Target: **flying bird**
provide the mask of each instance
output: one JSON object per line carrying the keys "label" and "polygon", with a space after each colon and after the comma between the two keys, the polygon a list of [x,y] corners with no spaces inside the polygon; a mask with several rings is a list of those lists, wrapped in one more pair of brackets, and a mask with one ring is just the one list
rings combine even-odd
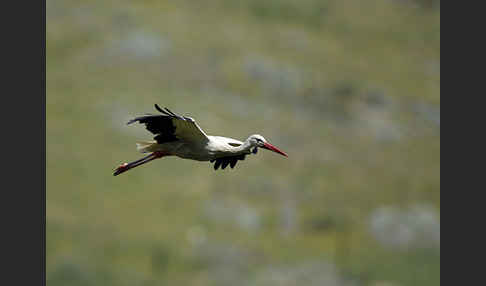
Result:
{"label": "flying bird", "polygon": [[231,138],[219,136],[211,136],[206,134],[200,127],[193,118],[184,116],[178,115],[166,108],[162,109],[155,103],[155,107],[161,114],[156,115],[148,114],[130,120],[127,125],[137,122],[145,125],[146,129],[155,135],[152,141],[136,142],[137,150],[142,153],[150,153],[150,154],[138,160],[128,163],[124,163],[115,169],[113,176],[116,176],[133,168],[149,162],[153,160],[168,156],[175,156],[186,159],[190,159],[200,161],[209,161],[214,164],[214,169],[218,171],[218,168],[225,169],[228,165],[233,169],[239,160],[244,160],[247,155],[253,154],[257,154],[258,148],[266,149],[288,157],[287,154],[267,142],[263,136],[256,134],[249,136],[244,142]]}

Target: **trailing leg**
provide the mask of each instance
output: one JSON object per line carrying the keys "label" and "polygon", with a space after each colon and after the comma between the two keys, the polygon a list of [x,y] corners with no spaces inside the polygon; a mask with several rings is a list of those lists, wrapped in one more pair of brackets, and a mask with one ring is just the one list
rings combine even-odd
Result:
{"label": "trailing leg", "polygon": [[167,155],[162,152],[158,151],[152,153],[147,156],[135,161],[128,163],[124,163],[119,166],[115,171],[113,175],[116,176],[124,172],[149,162],[155,159],[162,158],[162,157]]}

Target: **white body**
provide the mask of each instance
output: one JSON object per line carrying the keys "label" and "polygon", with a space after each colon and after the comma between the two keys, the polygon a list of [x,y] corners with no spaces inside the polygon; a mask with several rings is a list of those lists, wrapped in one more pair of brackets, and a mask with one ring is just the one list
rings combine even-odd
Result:
{"label": "white body", "polygon": [[257,152],[257,146],[286,156],[288,155],[269,143],[260,135],[255,134],[248,137],[244,142],[231,138],[207,135],[199,126],[193,118],[178,115],[165,108],[164,110],[155,103],[155,108],[162,114],[156,115],[149,114],[132,119],[127,124],[137,122],[145,124],[147,130],[155,135],[154,141],[145,141],[137,143],[137,150],[143,153],[152,152],[148,156],[132,162],[120,165],[115,171],[114,176],[118,175],[130,169],[165,156],[177,156],[181,158],[202,161],[208,161],[215,162],[214,169],[217,170],[220,165],[222,169],[229,165],[232,169],[238,160],[244,160],[246,155]]}
{"label": "white body", "polygon": [[126,171],[159,158],[166,156],[175,156],[186,159],[214,162],[214,169],[217,170],[221,165],[221,169],[225,169],[228,165],[233,169],[238,160],[244,160],[246,155],[257,152],[257,146],[286,156],[288,155],[269,143],[260,135],[251,135],[244,142],[231,138],[219,136],[208,136],[198,125],[193,118],[178,115],[165,108],[164,110],[155,103],[155,107],[162,115],[147,114],[130,120],[127,124],[138,122],[145,125],[147,130],[155,135],[154,141],[145,141],[137,143],[137,150],[143,153],[150,152],[152,153],[138,160],[122,164],[114,171],[113,175],[116,176]]}
{"label": "white body", "polygon": [[208,161],[223,157],[245,154],[250,154],[251,144],[244,142],[231,138],[219,136],[213,136],[207,135],[208,140],[200,141],[184,141],[184,140],[159,144],[155,141],[137,143],[137,148],[141,153],[158,151],[181,157],[179,158],[190,159],[200,161]]}

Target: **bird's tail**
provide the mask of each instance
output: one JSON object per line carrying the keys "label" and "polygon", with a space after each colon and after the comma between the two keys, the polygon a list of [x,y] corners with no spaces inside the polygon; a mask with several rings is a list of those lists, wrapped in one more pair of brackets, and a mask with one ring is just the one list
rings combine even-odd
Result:
{"label": "bird's tail", "polygon": [[155,147],[159,144],[155,141],[138,141],[140,142],[136,142],[137,150],[138,151],[142,153],[153,152],[157,151]]}

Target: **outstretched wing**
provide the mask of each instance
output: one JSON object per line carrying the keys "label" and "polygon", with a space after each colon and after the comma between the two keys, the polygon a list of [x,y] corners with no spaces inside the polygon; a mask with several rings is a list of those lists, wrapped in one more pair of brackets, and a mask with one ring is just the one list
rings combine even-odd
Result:
{"label": "outstretched wing", "polygon": [[210,161],[211,163],[215,162],[214,165],[214,169],[217,170],[221,165],[221,169],[225,169],[228,165],[229,164],[231,168],[234,168],[238,160],[244,160],[246,155],[247,154],[239,154],[241,155],[230,156],[214,159]]}
{"label": "outstretched wing", "polygon": [[204,132],[192,118],[175,114],[166,108],[162,109],[155,103],[155,108],[163,115],[154,115],[150,114],[132,119],[126,124],[130,124],[134,122],[145,124],[147,130],[156,135],[154,138],[159,144],[169,142],[181,140],[192,142],[206,142],[209,140],[207,136]]}

